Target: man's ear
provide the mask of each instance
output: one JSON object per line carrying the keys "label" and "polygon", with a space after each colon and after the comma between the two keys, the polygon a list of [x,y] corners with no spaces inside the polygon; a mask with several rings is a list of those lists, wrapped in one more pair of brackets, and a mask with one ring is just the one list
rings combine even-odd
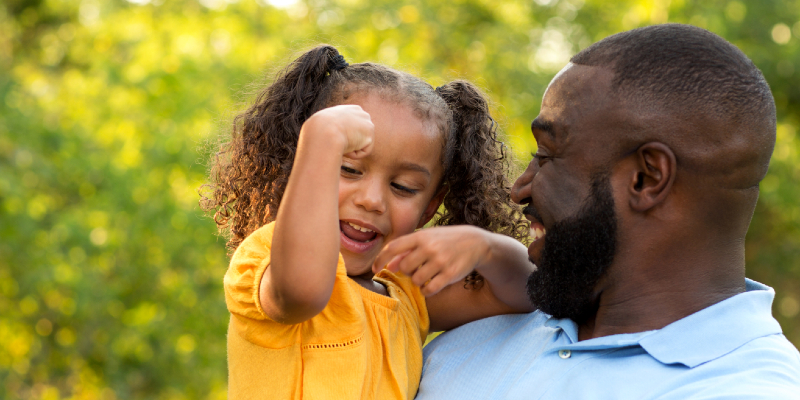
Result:
{"label": "man's ear", "polygon": [[677,166],[675,154],[667,145],[659,142],[649,142],[639,147],[635,154],[635,166],[628,189],[630,196],[630,207],[637,211],[644,212],[662,203],[670,191],[675,179]]}
{"label": "man's ear", "polygon": [[417,230],[421,228],[431,220],[436,213],[444,198],[447,192],[447,187],[443,185],[430,201],[421,217],[420,221],[417,227]]}

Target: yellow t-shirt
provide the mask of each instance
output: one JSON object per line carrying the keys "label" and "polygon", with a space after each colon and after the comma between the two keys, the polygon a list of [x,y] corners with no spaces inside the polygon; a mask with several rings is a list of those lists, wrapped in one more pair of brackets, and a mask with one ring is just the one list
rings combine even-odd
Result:
{"label": "yellow t-shirt", "polygon": [[334,286],[330,300],[321,313],[300,324],[286,325],[273,321],[263,312],[258,296],[259,282],[269,264],[274,222],[252,233],[238,246],[224,279],[226,302],[231,315],[228,334],[229,399],[412,399],[417,392],[422,366],[422,348],[429,326],[429,321],[425,301],[418,288],[405,276],[383,271],[373,279],[387,287],[389,297],[365,289],[347,276],[343,259],[339,256]]}

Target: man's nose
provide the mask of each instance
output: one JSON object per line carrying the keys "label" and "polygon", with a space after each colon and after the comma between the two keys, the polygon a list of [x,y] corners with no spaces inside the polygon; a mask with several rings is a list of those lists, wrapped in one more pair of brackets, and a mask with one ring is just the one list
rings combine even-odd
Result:
{"label": "man's nose", "polygon": [[532,159],[525,171],[518,177],[511,189],[511,199],[516,203],[521,204],[529,202],[528,200],[531,196],[531,183],[536,172],[538,166],[535,159]]}
{"label": "man's nose", "polygon": [[369,180],[371,181],[362,182],[363,186],[356,193],[354,197],[354,201],[356,205],[361,207],[367,211],[382,214],[386,209],[383,189],[377,180]]}

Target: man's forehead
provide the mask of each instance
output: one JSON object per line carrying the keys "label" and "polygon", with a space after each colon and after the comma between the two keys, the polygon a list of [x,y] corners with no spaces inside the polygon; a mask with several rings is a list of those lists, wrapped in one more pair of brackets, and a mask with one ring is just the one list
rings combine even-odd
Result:
{"label": "man's forehead", "polygon": [[561,69],[553,78],[548,85],[544,92],[543,97],[547,96],[547,94],[554,82],[555,82],[567,71],[574,67],[575,63],[574,65],[572,62],[568,62],[566,66]]}
{"label": "man's forehead", "polygon": [[631,116],[627,106],[612,90],[613,72],[610,68],[570,64],[559,72],[550,84],[543,100],[540,112],[531,126],[537,141],[558,148],[560,152],[569,151],[577,151],[582,154],[589,150],[591,156],[586,155],[598,162],[607,159],[609,154],[616,153],[623,144],[620,140],[630,128]]}
{"label": "man's forehead", "polygon": [[592,115],[614,113],[614,109],[621,106],[612,92],[612,86],[613,72],[608,68],[587,66],[569,63],[552,80],[544,94],[540,116],[542,120],[558,125],[571,122]]}
{"label": "man's forehead", "polygon": [[582,65],[578,64],[569,63],[554,76],[544,93],[545,98],[557,88],[561,97],[567,94],[573,97],[585,97],[590,95],[593,97],[607,97],[612,92],[612,83],[614,76],[613,70],[607,67]]}

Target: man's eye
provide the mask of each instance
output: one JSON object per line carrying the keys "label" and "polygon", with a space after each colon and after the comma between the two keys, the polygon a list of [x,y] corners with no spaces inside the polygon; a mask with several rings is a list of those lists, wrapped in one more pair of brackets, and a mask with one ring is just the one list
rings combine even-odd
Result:
{"label": "man's eye", "polygon": [[531,153],[532,157],[537,160],[539,165],[541,166],[542,164],[548,160],[549,160],[553,157],[546,156],[538,153]]}
{"label": "man's eye", "polygon": [[344,172],[350,174],[357,174],[360,173],[356,170],[352,168],[346,166],[342,166],[341,169]]}
{"label": "man's eye", "polygon": [[392,183],[391,186],[400,191],[409,194],[415,194],[419,191],[412,189],[411,189],[396,183]]}

